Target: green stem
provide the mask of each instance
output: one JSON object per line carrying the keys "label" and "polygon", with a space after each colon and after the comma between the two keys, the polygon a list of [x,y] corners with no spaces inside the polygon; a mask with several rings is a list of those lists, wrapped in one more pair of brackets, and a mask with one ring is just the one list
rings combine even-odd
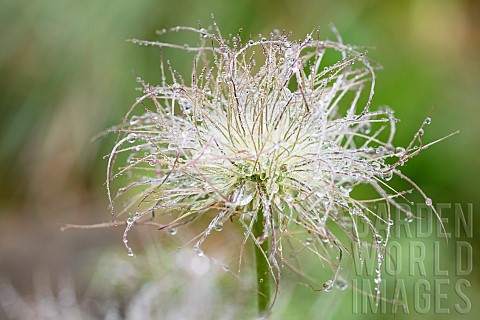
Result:
{"label": "green stem", "polygon": [[[270,306],[270,299],[271,295],[270,288],[270,278],[269,269],[270,271],[268,260],[264,257],[269,255],[269,242],[267,238],[260,246],[255,245],[255,260],[256,264],[257,286],[258,293],[257,294],[258,308],[259,316],[261,317],[266,315]],[[264,219],[262,207],[260,207],[257,213],[256,221],[253,226],[253,233],[256,238],[258,238],[262,236],[264,232]]]}

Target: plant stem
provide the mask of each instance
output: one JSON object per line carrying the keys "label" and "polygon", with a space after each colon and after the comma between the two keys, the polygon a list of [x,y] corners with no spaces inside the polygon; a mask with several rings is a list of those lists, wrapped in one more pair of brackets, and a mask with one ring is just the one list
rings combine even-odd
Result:
{"label": "plant stem", "polygon": [[[269,309],[271,293],[270,290],[270,278],[269,269],[270,271],[268,260],[264,257],[269,255],[269,242],[266,238],[260,246],[255,245],[255,257],[257,281],[257,291],[258,311],[260,317],[265,316]],[[256,238],[262,237],[264,230],[264,219],[262,207],[258,209],[256,220],[253,226],[253,233]]]}

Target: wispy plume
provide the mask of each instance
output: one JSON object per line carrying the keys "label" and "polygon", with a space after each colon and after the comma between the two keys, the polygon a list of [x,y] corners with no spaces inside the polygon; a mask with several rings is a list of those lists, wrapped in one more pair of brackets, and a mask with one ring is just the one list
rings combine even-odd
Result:
{"label": "wispy plume", "polygon": [[[244,246],[251,240],[258,249],[268,242],[268,248],[262,251],[272,277],[278,282],[283,266],[301,273],[291,260],[292,255],[284,252],[302,251],[315,255],[332,270],[333,278],[317,290],[330,291],[337,282],[345,254],[352,255],[351,248],[374,247],[377,256],[375,281],[378,300],[382,267],[393,221],[393,208],[410,220],[415,216],[399,202],[411,203],[407,198],[412,191],[418,192],[433,210],[432,202],[418,186],[401,172],[401,167],[429,145],[422,142],[423,129],[432,120],[426,119],[407,146],[394,146],[394,139],[397,120],[389,108],[372,109],[371,104],[374,93],[376,65],[365,57],[365,48],[346,45],[334,30],[336,41],[321,40],[317,33],[310,34],[304,39],[293,42],[285,31],[274,31],[267,37],[244,37],[241,32],[225,39],[215,23],[212,29],[177,27],[158,33],[190,32],[198,34],[198,44],[193,46],[154,41],[132,40],[136,44],[177,49],[192,53],[192,72],[187,80],[176,72],[169,61],[161,64],[162,82],[158,85],[152,85],[138,78],[143,94],[131,108],[122,124],[113,130],[120,135],[108,158],[107,186],[113,220],[125,220],[124,244],[133,256],[127,237],[129,230],[137,224],[148,223],[153,219],[172,234],[179,228],[201,218],[212,217],[208,225],[195,240],[195,250],[204,257],[202,245],[212,232],[222,230],[224,224],[231,221],[244,229]],[[355,196],[351,193],[362,184],[378,195],[372,198]],[[394,177],[407,182],[411,187],[403,191],[396,190],[388,182]],[[386,203],[386,212],[380,216],[372,208],[372,203]],[[360,237],[358,231],[359,224],[368,226],[371,237]],[[379,221],[386,227],[379,231],[374,224]],[[255,233],[255,225],[261,221],[261,233]],[[129,179],[117,179],[123,175]]]}

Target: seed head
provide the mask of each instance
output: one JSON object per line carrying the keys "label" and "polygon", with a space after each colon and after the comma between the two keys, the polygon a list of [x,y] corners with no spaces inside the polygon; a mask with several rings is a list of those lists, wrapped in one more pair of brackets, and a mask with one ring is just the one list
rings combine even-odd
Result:
{"label": "seed head", "polygon": [[[289,263],[282,247],[303,247],[329,263],[335,276],[320,289],[329,292],[337,281],[344,252],[350,252],[348,240],[360,250],[364,245],[373,246],[377,253],[377,276],[375,280],[378,293],[382,264],[393,221],[391,215],[392,208],[398,208],[410,220],[413,214],[397,203],[406,200],[407,191],[396,191],[388,182],[395,176],[406,181],[421,194],[431,207],[432,202],[415,183],[401,173],[400,167],[428,146],[422,143],[423,127],[431,122],[428,118],[407,147],[395,147],[393,143],[396,121],[393,111],[387,108],[372,111],[370,106],[374,92],[376,66],[366,58],[364,48],[345,45],[339,36],[336,41],[322,41],[310,34],[303,40],[291,41],[285,32],[273,31],[269,37],[243,39],[240,33],[226,40],[216,26],[214,30],[178,27],[160,32],[187,31],[199,34],[199,44],[195,46],[136,40],[135,43],[182,50],[192,53],[194,68],[187,82],[167,63],[161,65],[162,81],[161,85],[151,85],[138,78],[143,94],[132,107],[123,124],[115,129],[120,135],[109,157],[107,184],[113,218],[135,211],[127,220],[124,241],[129,251],[127,233],[135,223],[147,219],[154,213],[172,234],[180,227],[211,212],[215,215],[198,239],[194,248],[203,256],[202,244],[213,230],[220,231],[227,221],[238,222],[244,229],[244,244],[251,238],[258,247],[264,241],[270,241],[271,252],[264,253],[277,280],[282,266]],[[362,199],[351,194],[358,185],[368,186],[379,195],[375,198]],[[113,193],[110,182],[124,173],[130,181]],[[258,237],[253,235],[252,229],[260,214],[264,218],[263,234]],[[366,225],[373,236],[369,239],[361,239],[357,230],[358,223]],[[388,209],[383,216],[377,215],[370,204],[384,202]],[[114,204],[127,195],[128,201],[120,211],[114,210]],[[373,220],[382,220],[386,231],[377,230]]]}

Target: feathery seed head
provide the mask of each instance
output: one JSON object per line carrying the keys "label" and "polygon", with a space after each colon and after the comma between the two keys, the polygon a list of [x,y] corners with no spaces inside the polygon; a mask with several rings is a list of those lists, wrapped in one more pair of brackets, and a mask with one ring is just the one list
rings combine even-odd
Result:
{"label": "feathery seed head", "polygon": [[[195,248],[203,256],[201,245],[212,230],[220,230],[227,220],[237,220],[245,230],[245,243],[252,238],[257,246],[266,240],[271,242],[271,252],[265,253],[274,275],[279,275],[280,267],[287,258],[282,253],[283,245],[288,241],[310,247],[309,251],[329,262],[334,272],[333,280],[324,285],[323,290],[329,291],[337,279],[344,250],[348,251],[340,232],[360,248],[365,242],[377,250],[377,292],[380,281],[380,272],[392,222],[390,207],[401,208],[397,201],[405,197],[407,192],[397,192],[387,183],[395,175],[407,181],[431,204],[431,200],[398,169],[424,148],[421,137],[425,123],[406,148],[393,146],[396,119],[390,109],[372,111],[370,105],[374,91],[376,67],[365,56],[362,48],[344,45],[339,36],[337,41],[322,41],[309,35],[303,40],[292,42],[284,32],[274,32],[267,38],[243,40],[240,33],[230,39],[223,38],[217,26],[213,31],[178,26],[168,31],[191,31],[199,34],[199,45],[193,46],[136,40],[135,43],[186,50],[194,55],[191,79],[186,81],[168,65],[162,65],[162,84],[151,85],[138,78],[144,93],[133,106],[122,125],[114,130],[121,134],[109,157],[107,185],[113,217],[131,211],[138,211],[127,220],[124,241],[129,251],[127,233],[133,225],[153,213],[167,220],[164,227],[174,233],[176,228],[200,217],[208,211],[216,214],[199,238]],[[359,184],[371,186],[379,195],[379,199],[359,199],[351,195],[352,190]],[[110,184],[113,179],[124,173],[129,175],[130,183],[112,193]],[[368,205],[382,201],[389,207],[385,216],[377,216]],[[373,240],[361,239],[356,229],[360,222],[371,230]],[[260,214],[264,218],[263,235],[254,237],[252,229]],[[127,194],[129,200],[119,213],[113,209],[113,205]],[[386,232],[375,229],[374,219],[384,221]],[[123,153],[129,156],[125,164],[116,165]],[[401,209],[408,218],[413,216],[408,210]],[[336,250],[337,259],[326,252]],[[143,115],[134,115],[137,109],[143,110]]]}

